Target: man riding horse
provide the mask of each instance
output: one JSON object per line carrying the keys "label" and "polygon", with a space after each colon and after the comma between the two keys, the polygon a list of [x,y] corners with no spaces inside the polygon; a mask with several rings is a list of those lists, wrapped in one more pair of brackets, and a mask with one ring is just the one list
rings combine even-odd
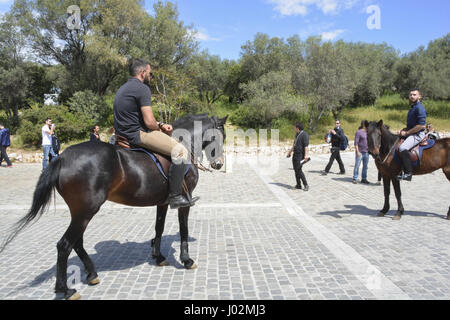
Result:
{"label": "man riding horse", "polygon": [[418,89],[412,89],[409,94],[409,99],[411,107],[407,117],[407,128],[400,131],[399,135],[407,139],[399,146],[399,153],[403,169],[403,173],[396,178],[399,180],[411,181],[413,173],[412,164],[409,151],[418,144],[425,138],[425,130],[427,113],[421,102],[422,95]]}
{"label": "man riding horse", "polygon": [[188,163],[188,151],[183,145],[169,136],[173,129],[171,125],[156,121],[152,109],[150,85],[151,67],[149,63],[140,59],[134,59],[130,66],[130,79],[118,90],[114,100],[114,128],[117,136],[125,137],[133,145],[144,147],[150,150],[167,156],[171,156],[172,162],[169,171],[169,202],[171,209],[191,206],[195,203],[186,199],[182,194],[183,182]]}

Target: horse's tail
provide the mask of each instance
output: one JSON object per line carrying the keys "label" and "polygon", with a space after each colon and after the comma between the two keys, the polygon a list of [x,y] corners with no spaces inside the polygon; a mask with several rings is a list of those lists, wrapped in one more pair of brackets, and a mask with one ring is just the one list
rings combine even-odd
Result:
{"label": "horse's tail", "polygon": [[36,187],[33,198],[32,205],[27,215],[18,221],[13,227],[13,231],[6,239],[0,247],[0,253],[4,250],[7,245],[33,220],[37,217],[39,218],[43,215],[47,208],[51,198],[52,192],[57,183],[59,176],[61,165],[61,158],[57,156],[41,174]]}

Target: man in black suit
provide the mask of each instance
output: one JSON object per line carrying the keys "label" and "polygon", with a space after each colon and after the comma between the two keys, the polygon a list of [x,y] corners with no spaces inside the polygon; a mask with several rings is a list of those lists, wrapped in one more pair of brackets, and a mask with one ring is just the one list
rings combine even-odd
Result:
{"label": "man in black suit", "polygon": [[294,155],[292,159],[297,185],[294,187],[297,189],[302,189],[302,182],[304,187],[304,191],[308,191],[309,189],[308,183],[304,174],[302,170],[303,164],[309,160],[309,137],[308,133],[304,131],[304,127],[302,123],[298,122],[294,127],[296,134],[293,147],[290,150],[287,155],[288,159],[293,153]]}

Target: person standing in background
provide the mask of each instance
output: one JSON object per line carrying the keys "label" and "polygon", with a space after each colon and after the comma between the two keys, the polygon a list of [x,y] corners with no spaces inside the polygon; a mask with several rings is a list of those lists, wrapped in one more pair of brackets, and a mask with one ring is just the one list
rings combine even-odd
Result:
{"label": "person standing in background", "polygon": [[340,170],[339,174],[345,174],[345,169],[340,153],[340,146],[341,142],[345,137],[343,129],[341,128],[341,124],[340,120],[335,120],[335,128],[328,131],[328,133],[331,134],[331,155],[328,163],[325,169],[321,172],[323,176],[328,174],[333,164],[334,160],[337,160]]}
{"label": "person standing in background", "polygon": [[95,126],[94,126],[90,135],[90,141],[93,142],[99,142],[101,141],[99,133],[99,126],[97,125]]}
{"label": "person standing in background", "polygon": [[356,133],[354,142],[355,146],[355,164],[353,178],[353,183],[356,184],[357,182],[361,161],[363,162],[362,177],[361,183],[365,184],[369,184],[367,177],[368,166],[369,158],[367,136],[367,128],[369,124],[367,120],[363,120],[359,129]]}
{"label": "person standing in background", "polygon": [[425,134],[428,135],[429,138],[434,139],[440,139],[440,136],[438,132],[434,129],[432,124],[430,123],[429,122],[426,126]]}
{"label": "person standing in background", "polygon": [[10,136],[9,129],[5,128],[3,124],[0,124],[0,167],[3,160],[3,158],[6,162],[6,168],[11,168],[12,164],[7,154],[6,150],[10,145]]}
{"label": "person standing in background", "polygon": [[116,140],[115,134],[115,130],[114,127],[111,127],[108,131],[109,134],[111,135],[109,139],[109,143],[113,145],[115,144]]}
{"label": "person standing in background", "polygon": [[51,153],[52,159],[52,160],[56,158],[58,156],[54,151],[52,145],[52,135],[54,134],[55,126],[50,118],[46,118],[45,124],[42,128],[41,133],[42,131],[42,136],[43,158],[43,170],[45,170],[48,165],[49,161],[49,156]]}
{"label": "person standing in background", "polygon": [[302,189],[302,182],[304,187],[303,190],[308,192],[309,188],[308,183],[302,169],[304,163],[310,160],[309,157],[309,137],[308,133],[304,131],[304,127],[302,123],[298,122],[294,127],[296,134],[293,147],[290,150],[287,155],[288,159],[293,153],[294,155],[292,159],[297,185],[294,187],[297,189]]}

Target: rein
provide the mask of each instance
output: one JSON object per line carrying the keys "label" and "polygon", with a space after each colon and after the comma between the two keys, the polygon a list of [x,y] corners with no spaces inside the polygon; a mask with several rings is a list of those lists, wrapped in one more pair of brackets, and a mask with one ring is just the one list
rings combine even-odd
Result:
{"label": "rein", "polygon": [[381,164],[383,165],[391,154],[397,144],[400,139],[400,137],[398,137],[391,148],[389,152]]}
{"label": "rein", "polygon": [[191,161],[194,166],[199,170],[206,172],[214,172],[211,169],[207,168],[201,163],[197,163],[195,160],[194,154],[191,152],[193,151],[189,151],[189,152],[191,155]]}

